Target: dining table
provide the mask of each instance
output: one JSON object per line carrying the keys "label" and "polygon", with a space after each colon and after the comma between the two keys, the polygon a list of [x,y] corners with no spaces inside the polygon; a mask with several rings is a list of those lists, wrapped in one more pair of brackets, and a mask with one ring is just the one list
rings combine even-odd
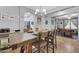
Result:
{"label": "dining table", "polygon": [[[24,32],[14,32],[14,33],[0,33],[0,35],[2,35],[3,37],[0,37],[0,51],[6,50],[7,49],[11,48],[12,50],[14,50],[20,47],[22,48],[24,46],[26,49],[25,50],[26,53],[32,53],[32,40],[34,40],[38,38],[38,36],[35,35],[33,35],[33,33],[27,33],[27,32],[24,33]],[[6,40],[7,43],[3,45],[3,43],[2,42],[4,42]],[[6,37],[5,37],[6,34]],[[3,35],[4,35],[4,36]]]}

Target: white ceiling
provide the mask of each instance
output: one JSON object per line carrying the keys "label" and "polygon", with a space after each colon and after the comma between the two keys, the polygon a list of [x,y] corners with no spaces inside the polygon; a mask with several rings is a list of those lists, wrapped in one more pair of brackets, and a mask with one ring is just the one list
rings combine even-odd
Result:
{"label": "white ceiling", "polygon": [[[52,13],[49,15],[47,16],[53,17],[62,18],[73,17],[77,17],[79,12],[79,7],[75,6],[71,8],[70,7],[67,9],[61,11],[55,12],[57,13]],[[57,9],[56,8],[56,10],[57,10]]]}
{"label": "white ceiling", "polygon": [[36,9],[40,9],[40,7],[42,7],[42,9],[46,9],[47,14],[50,13],[61,10],[62,9],[68,8],[72,6],[27,6],[25,7],[31,9],[34,11],[36,11]]}
{"label": "white ceiling", "polygon": [[27,8],[29,8],[35,11],[36,9],[40,9],[40,7],[47,10],[48,11],[57,7],[59,6],[27,6]]}
{"label": "white ceiling", "polygon": [[[79,7],[76,7],[76,6],[73,7],[73,6],[41,6],[42,7],[42,9],[46,9],[47,15],[49,15],[51,18],[52,16],[59,16],[59,17],[56,18],[67,18],[68,17],[68,15],[64,15],[64,14],[74,14],[74,12],[79,12]],[[40,6],[26,6],[26,8],[28,8],[33,10],[36,11],[36,9],[40,9]],[[63,15],[63,16],[60,16],[60,15]],[[62,11],[61,10],[62,10]],[[49,14],[50,14],[50,15]],[[77,15],[76,15],[77,16]]]}

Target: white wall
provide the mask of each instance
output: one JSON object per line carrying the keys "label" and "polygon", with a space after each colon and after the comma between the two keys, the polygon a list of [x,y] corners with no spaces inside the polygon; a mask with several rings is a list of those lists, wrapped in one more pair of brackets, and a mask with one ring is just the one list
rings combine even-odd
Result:
{"label": "white wall", "polygon": [[[45,24],[45,20],[44,23],[44,28],[48,30],[51,30],[51,18],[46,17],[45,19],[48,21],[48,25]],[[43,21],[43,20],[42,19],[42,21]]]}
{"label": "white wall", "polygon": [[[0,7],[0,16],[3,15],[7,14],[9,16],[15,16],[15,19],[10,20],[12,19],[9,18],[3,19],[5,20],[0,20],[0,28],[10,28],[12,30],[16,30],[20,29],[23,33],[24,25],[24,14],[28,12],[32,12],[30,13],[34,14],[34,11],[25,7],[21,6],[23,7],[13,6],[6,6],[4,7]],[[49,29],[54,28],[54,23],[52,26],[51,23],[51,19],[48,15],[47,17],[43,17],[42,19],[42,23],[41,21],[43,29],[47,30],[51,30]],[[37,23],[36,18],[36,16],[35,19],[35,28],[37,26],[36,21]],[[45,24],[45,21],[48,20],[48,25]],[[20,19],[19,17],[20,15]]]}
{"label": "white wall", "polygon": [[[12,30],[10,31],[19,29],[19,11],[17,10],[19,10],[17,6],[15,7],[16,6],[9,7],[11,6],[7,7],[9,6],[3,6],[5,7],[0,6],[0,28],[10,28]],[[6,15],[7,15],[5,19],[2,19],[2,16]],[[16,17],[12,19],[11,19],[10,16]]]}
{"label": "white wall", "polygon": [[[41,28],[42,26],[43,30],[50,30],[54,29],[54,25],[55,24],[51,25],[51,18],[47,16],[43,16],[45,17],[42,17],[41,24]],[[48,21],[48,24],[46,26],[45,21]]]}
{"label": "white wall", "polygon": [[[0,6],[0,28],[10,28],[11,30],[17,30],[17,29],[20,29],[23,32],[23,29],[24,29],[24,15],[25,13],[30,12],[34,15],[34,11],[30,9],[28,9],[28,8],[21,6],[21,7],[18,7],[18,6],[6,6],[6,7],[2,7],[2,6]],[[58,14],[57,13],[54,14],[49,14],[49,15],[47,15],[47,16],[42,18],[42,22],[41,21],[43,27],[46,30],[47,29],[47,30],[50,30],[51,28],[54,29],[55,24],[52,25],[51,23],[51,17]],[[13,19],[12,20],[10,18],[6,18],[7,19],[1,20],[1,15],[6,15],[7,14],[8,16],[15,16],[15,19]],[[66,10],[64,12],[68,13],[68,11],[71,11],[71,12],[77,11],[78,12],[79,7],[76,7],[68,10]],[[34,17],[35,18],[34,22],[35,21],[35,27],[37,26],[37,23],[36,23],[37,22],[36,19],[37,17]],[[45,21],[48,20],[48,25],[45,25]],[[21,17],[19,18],[19,16]],[[75,10],[73,11],[73,10]],[[69,12],[70,13],[70,12]],[[53,20],[53,19],[52,20]]]}
{"label": "white wall", "polygon": [[[19,30],[20,29],[23,33],[24,25],[24,15],[27,11],[28,12],[34,13],[32,10],[25,7],[13,6],[0,6],[0,28],[10,28],[11,32],[15,30]],[[2,15],[7,15],[7,18],[3,19],[2,18],[1,19]],[[16,18],[11,19],[10,16],[14,16]]]}
{"label": "white wall", "polygon": [[[3,20],[0,18],[0,28],[10,28],[11,32],[12,31],[20,29],[23,33],[24,25],[24,14],[28,12],[31,12],[33,15],[34,11],[25,7],[21,7],[15,6],[17,7],[13,6],[3,6],[5,7],[0,7],[0,16],[4,15],[8,15],[9,17],[7,17],[7,18]],[[50,26],[51,22],[50,19],[51,21],[51,19],[47,17],[43,17],[42,19],[42,23],[43,27],[45,30],[50,28],[51,24]],[[48,20],[48,25],[45,25],[45,20]],[[13,19],[8,18],[10,17],[11,16],[15,16],[15,18]],[[35,24],[37,27],[36,22],[36,16],[35,19]],[[20,19],[19,17],[20,15]]]}
{"label": "white wall", "polygon": [[[43,24],[45,29],[50,30],[54,30],[55,28],[55,19],[51,18],[52,17],[47,16],[45,19],[45,20],[43,20],[42,20],[44,24]],[[46,20],[48,21],[48,25],[45,24],[45,21]],[[53,25],[51,21],[51,20],[53,20]]]}
{"label": "white wall", "polygon": [[24,25],[24,14],[28,12],[32,13],[33,15],[34,13],[34,11],[25,7],[20,7],[20,29],[23,33]]}

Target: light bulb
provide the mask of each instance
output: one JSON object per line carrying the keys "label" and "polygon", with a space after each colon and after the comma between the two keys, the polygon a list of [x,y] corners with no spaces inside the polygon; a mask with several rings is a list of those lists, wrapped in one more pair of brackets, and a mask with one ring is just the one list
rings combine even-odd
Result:
{"label": "light bulb", "polygon": [[37,14],[37,12],[34,13]]}
{"label": "light bulb", "polygon": [[43,12],[46,12],[46,9],[43,9]]}
{"label": "light bulb", "polygon": [[36,12],[39,12],[39,9],[36,9]]}

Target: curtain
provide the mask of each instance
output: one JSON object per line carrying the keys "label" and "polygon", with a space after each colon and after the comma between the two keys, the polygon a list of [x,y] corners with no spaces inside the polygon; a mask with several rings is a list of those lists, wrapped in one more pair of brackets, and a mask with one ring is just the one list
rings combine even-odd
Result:
{"label": "curtain", "polygon": [[77,19],[73,19],[71,20],[76,27],[78,28],[78,19],[76,18]]}
{"label": "curtain", "polygon": [[64,27],[67,26],[68,22],[68,19],[65,19],[64,22]]}

